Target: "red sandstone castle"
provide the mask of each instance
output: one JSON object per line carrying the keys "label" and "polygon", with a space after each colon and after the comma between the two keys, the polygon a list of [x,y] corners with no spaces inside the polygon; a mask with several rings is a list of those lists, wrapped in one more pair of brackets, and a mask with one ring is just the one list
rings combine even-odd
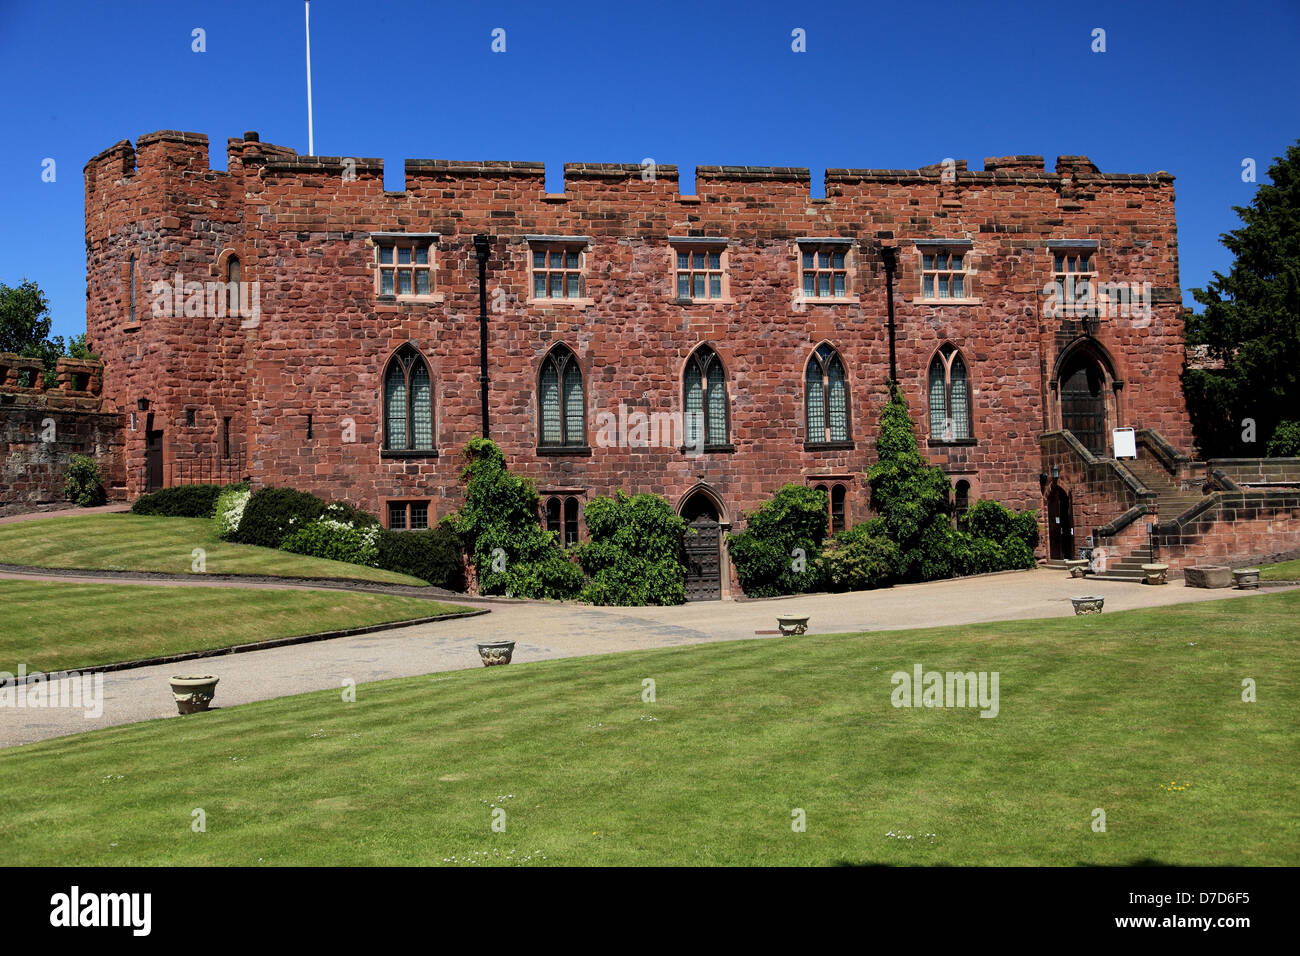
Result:
{"label": "red sandstone castle", "polygon": [[[890,288],[897,372],[926,453],[953,478],[957,509],[980,497],[1041,510],[1045,556],[1071,558],[1084,541],[1109,548],[1120,569],[1148,559],[1153,543],[1175,568],[1206,550],[1227,494],[1249,495],[1222,468],[1220,485],[1195,458],[1180,383],[1184,354],[1172,175],[1101,173],[1086,156],[989,158],[979,172],[956,160],[917,170],[827,169],[824,198],[812,198],[806,168],[698,167],[694,195],[680,195],[675,165],[566,164],[564,193],[547,193],[541,163],[407,160],[404,192],[386,191],[381,160],[302,156],[249,134],[227,141],[228,171],[210,170],[206,135],[163,130],[111,146],[85,166],[88,335],[103,362],[103,408],[124,416],[126,493],[211,476],[299,488],[378,512],[390,527],[423,527],[460,504],[460,448],[486,428],[514,469],[537,480],[547,522],[566,542],[579,538],[584,500],[620,489],[661,493],[697,526],[693,597],[737,592],[717,537],[787,481],[826,487],[834,529],[869,516],[863,473],[874,461],[875,427],[890,377]],[[1277,523],[1295,534],[1296,506],[1279,500],[1238,520],[1228,554],[1262,556]],[[1137,459],[1115,460],[1115,428],[1136,428]],[[1206,491],[1219,503],[1177,524]]]}

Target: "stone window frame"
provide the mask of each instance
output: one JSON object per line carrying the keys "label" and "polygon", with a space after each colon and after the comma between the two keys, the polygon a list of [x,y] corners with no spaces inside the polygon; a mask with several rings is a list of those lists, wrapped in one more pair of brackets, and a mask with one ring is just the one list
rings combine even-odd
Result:
{"label": "stone window frame", "polygon": [[[960,347],[950,340],[945,340],[935,349],[925,367],[923,375],[927,427],[929,432],[928,444],[933,447],[946,446],[976,445],[975,430],[974,397],[975,393],[973,372],[971,364]],[[954,421],[952,391],[952,366],[959,359],[965,373],[966,391],[966,418],[968,435],[945,437],[941,434],[935,435],[933,409],[931,403],[931,377],[936,361],[942,365],[944,377],[945,421]]]}
{"label": "stone window frame", "polygon": [[[380,458],[406,459],[438,457],[437,385],[433,373],[433,365],[414,342],[408,341],[393,350],[381,367],[378,390],[380,422]],[[414,441],[413,431],[414,407],[410,384],[411,372],[417,360],[424,363],[429,379],[429,413],[432,432],[430,449],[418,449],[410,447]],[[407,448],[391,448],[388,434],[387,383],[390,370],[396,362],[402,365],[405,380],[406,408],[405,420]],[[403,353],[409,353],[414,357],[411,362],[402,362]]]}
{"label": "stone window frame", "polygon": [[[973,487],[969,478],[963,477],[953,481],[954,494],[953,501],[954,520],[959,523],[973,505],[972,496]],[[965,486],[965,494],[962,493],[962,486]]]}
{"label": "stone window frame", "polygon": [[[690,424],[688,416],[688,372],[693,366],[700,372],[701,380],[702,436],[704,440],[702,447],[703,453],[730,453],[736,451],[732,439],[731,397],[729,384],[730,376],[719,349],[711,342],[701,342],[691,350],[681,368],[682,430],[684,444],[681,450],[684,454],[694,448],[689,442]],[[708,441],[710,419],[709,406],[710,381],[707,373],[713,365],[720,369],[724,412],[723,435],[724,441],[720,443]],[[706,352],[712,356],[712,362],[702,362],[700,356]]]}
{"label": "stone window frame", "polygon": [[[703,305],[734,304],[730,283],[730,262],[729,239],[719,237],[669,236],[669,248],[670,298],[676,303],[686,305]],[[701,274],[706,277],[705,295],[701,297],[694,296],[694,277]],[[680,279],[683,274],[688,275],[688,296],[680,295]],[[720,293],[716,296],[711,295],[712,278],[717,275]],[[682,254],[693,257],[685,270],[680,266],[679,259]],[[703,266],[697,268],[693,258],[701,254],[706,257]],[[709,260],[710,255],[718,255],[718,266],[714,269]]]}
{"label": "stone window frame", "polygon": [[242,299],[242,290],[240,286],[242,279],[242,261],[238,254],[232,252],[226,259],[223,280],[226,286],[226,315],[232,317],[240,317],[240,310]]}
{"label": "stone window frame", "polygon": [[[581,541],[581,521],[584,503],[582,499],[584,493],[561,489],[542,492],[540,498],[542,513],[541,519],[547,531],[557,533],[556,543],[562,548],[566,549]],[[552,516],[552,504],[556,505],[555,514]]]}
{"label": "stone window frame", "polygon": [[[912,239],[916,254],[914,260],[916,275],[912,303],[933,306],[983,304],[977,288],[978,275],[975,265],[974,242],[968,239],[951,238],[947,239]],[[963,295],[943,297],[925,294],[925,278],[943,276],[950,277],[962,276]],[[926,257],[939,255],[962,257],[962,267],[959,271],[949,268],[940,269],[926,264]]]}
{"label": "stone window frame", "polygon": [[[588,439],[588,424],[587,419],[588,401],[586,369],[577,352],[565,342],[559,341],[554,343],[546,350],[538,367],[535,381],[536,409],[536,450],[538,455],[549,456],[576,455],[586,456],[592,454]],[[543,404],[542,385],[543,377],[548,366],[555,368],[559,395],[560,433],[560,442],[545,442],[543,433],[545,409]],[[569,442],[563,389],[565,373],[571,368],[577,371],[583,410],[580,441]]]}
{"label": "stone window frame", "polygon": [[[225,285],[224,293],[227,297],[224,303],[226,317],[239,318],[243,320],[250,318],[239,315],[240,298],[236,300],[234,311],[230,307],[231,261],[238,261],[238,280],[242,285],[256,281],[249,276],[250,268],[255,268],[257,257],[255,247],[247,243],[235,242],[226,245],[209,265],[209,275]],[[244,324],[241,320],[241,328],[251,328],[255,323]]]}
{"label": "stone window frame", "polygon": [[[810,353],[804,367],[804,412],[805,450],[850,450],[854,449],[851,389],[848,368],[840,351],[830,341],[822,341]],[[845,403],[845,439],[830,439],[829,404],[829,363],[832,359],[837,361],[844,373]],[[822,438],[814,438],[809,430],[811,426],[809,420],[811,409],[807,384],[809,368],[815,361],[822,372],[823,432]],[[819,360],[819,353],[824,349],[828,350],[827,361]]]}
{"label": "stone window frame", "polygon": [[[541,306],[571,306],[584,307],[593,304],[588,291],[590,237],[585,236],[547,235],[530,235],[524,237],[527,244],[527,301],[531,304]],[[544,256],[544,264],[540,270],[545,276],[547,294],[539,298],[536,294],[536,282],[539,269],[535,260],[539,254]],[[557,297],[549,294],[551,277],[560,274],[565,295]],[[577,296],[568,296],[568,280],[571,275],[577,279]],[[556,254],[562,255],[561,264],[553,268],[550,257]],[[571,267],[567,264],[570,253],[576,256],[576,265]]]}
{"label": "stone window frame", "polygon": [[[426,530],[437,525],[434,519],[434,500],[429,498],[398,496],[382,498],[382,514],[385,528],[396,531],[411,531]],[[424,523],[422,527],[415,527],[415,510],[418,506],[424,509]],[[403,515],[401,527],[394,526],[393,519],[394,508],[400,509]]]}
{"label": "stone window frame", "polygon": [[[367,244],[374,248],[369,263],[374,272],[374,297],[382,301],[425,303],[445,302],[445,294],[438,291],[437,283],[439,271],[438,255],[441,233],[377,231],[369,234]],[[402,270],[410,270],[412,292],[400,293],[398,272]],[[414,291],[418,286],[417,276],[420,272],[428,275],[428,290],[425,294]],[[393,291],[385,292],[383,286],[384,271],[393,271]],[[409,263],[399,263],[400,249],[412,249]],[[392,263],[382,262],[383,249],[393,248]],[[419,248],[427,251],[427,263],[415,262]]]}
{"label": "stone window frame", "polygon": [[[808,305],[856,304],[860,301],[858,293],[858,257],[855,240],[843,237],[797,237],[794,242],[795,268],[795,282],[794,297],[795,305],[800,309]],[[820,288],[820,277],[824,272],[831,275],[831,295],[806,296],[804,283],[805,273],[804,256],[810,253],[814,255],[815,288]],[[844,273],[844,290],[842,295],[834,295],[834,275]],[[832,256],[831,267],[821,268],[818,256],[829,252]],[[844,257],[843,268],[833,268],[834,252],[841,252]]]}
{"label": "stone window frame", "polygon": [[[1056,288],[1060,297],[1061,306],[1055,317],[1076,317],[1089,314],[1090,309],[1104,314],[1099,297],[1101,293],[1100,285],[1099,240],[1054,239],[1047,242],[1046,246],[1049,257],[1050,284]],[[1088,305],[1068,302],[1065,298],[1065,283],[1070,277],[1084,277],[1088,280],[1091,291]],[[1084,259],[1088,268],[1084,269],[1071,268],[1072,260]]]}
{"label": "stone window frame", "polygon": [[[828,496],[827,513],[827,525],[828,537],[833,538],[836,533],[846,531],[851,525],[848,518],[849,511],[848,504],[850,490],[855,483],[851,475],[830,474],[832,475],[813,475],[806,478],[807,486],[817,490],[825,490]],[[836,491],[840,492],[839,528],[836,527]]]}
{"label": "stone window frame", "polygon": [[135,254],[131,254],[126,262],[120,263],[120,288],[119,307],[125,319],[122,324],[123,331],[138,331],[142,325],[139,306],[140,302],[139,292],[140,276],[139,260]]}

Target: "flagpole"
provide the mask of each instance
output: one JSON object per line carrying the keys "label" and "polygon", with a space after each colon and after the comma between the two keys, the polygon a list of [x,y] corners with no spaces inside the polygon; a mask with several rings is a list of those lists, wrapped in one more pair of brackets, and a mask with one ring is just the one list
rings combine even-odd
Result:
{"label": "flagpole", "polygon": [[314,155],[314,143],[312,109],[311,65],[310,50],[310,0],[305,0],[306,57],[307,98],[308,114],[308,131],[309,139],[308,156]]}

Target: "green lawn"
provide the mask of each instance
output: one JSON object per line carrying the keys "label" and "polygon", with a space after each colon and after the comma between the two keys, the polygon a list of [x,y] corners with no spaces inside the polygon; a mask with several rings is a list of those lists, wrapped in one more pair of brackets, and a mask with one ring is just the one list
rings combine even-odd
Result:
{"label": "green lawn", "polygon": [[1300,560],[1293,560],[1275,564],[1261,566],[1261,580],[1295,581],[1300,581]]}
{"label": "green lawn", "polygon": [[237,588],[63,583],[0,580],[0,670],[15,672],[20,661],[31,671],[79,668],[273,639],[457,612],[466,609],[418,598],[332,590],[266,590]]}
{"label": "green lawn", "polygon": [[[0,836],[8,863],[45,865],[548,864],[1281,864],[1300,864],[1300,811],[1293,796],[1300,763],[1300,649],[1294,636],[1300,593],[1284,593],[1093,617],[714,644],[438,674],[361,686],[353,704],[331,691],[68,737],[0,752]],[[1000,672],[1000,714],[987,720],[971,709],[897,709],[891,706],[891,674],[920,662],[926,669]],[[1241,702],[1244,678],[1258,682],[1258,703]],[[491,828],[493,805],[506,810],[504,833]],[[1095,807],[1107,813],[1106,833],[1091,830]],[[807,832],[792,831],[794,809],[807,812]],[[196,807],[206,813],[206,833],[190,830]],[[646,677],[656,680],[656,702],[641,699]]]}
{"label": "green lawn", "polygon": [[64,569],[69,568],[194,573],[194,548],[205,551],[206,573],[349,579],[426,586],[426,582],[411,576],[353,564],[303,556],[273,549],[223,542],[217,538],[213,520],[131,515],[127,513],[110,513],[69,517],[29,520],[0,525],[0,563]]}

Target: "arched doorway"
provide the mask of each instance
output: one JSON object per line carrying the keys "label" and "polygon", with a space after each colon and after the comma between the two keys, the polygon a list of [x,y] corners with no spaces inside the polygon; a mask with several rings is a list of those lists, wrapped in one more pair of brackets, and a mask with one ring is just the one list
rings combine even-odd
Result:
{"label": "arched doorway", "polygon": [[687,570],[685,584],[687,601],[720,600],[722,587],[721,536],[721,521],[717,506],[711,495],[698,490],[689,495],[678,510],[689,526],[683,542],[684,553]]}
{"label": "arched doorway", "polygon": [[1100,362],[1086,351],[1078,350],[1062,365],[1059,377],[1059,387],[1062,428],[1068,430],[1093,454],[1099,457],[1107,457],[1106,410],[1105,387],[1106,377]]}
{"label": "arched doorway", "polygon": [[1059,486],[1053,486],[1049,492],[1047,506],[1049,538],[1049,558],[1064,560],[1075,558],[1072,506],[1069,494]]}

